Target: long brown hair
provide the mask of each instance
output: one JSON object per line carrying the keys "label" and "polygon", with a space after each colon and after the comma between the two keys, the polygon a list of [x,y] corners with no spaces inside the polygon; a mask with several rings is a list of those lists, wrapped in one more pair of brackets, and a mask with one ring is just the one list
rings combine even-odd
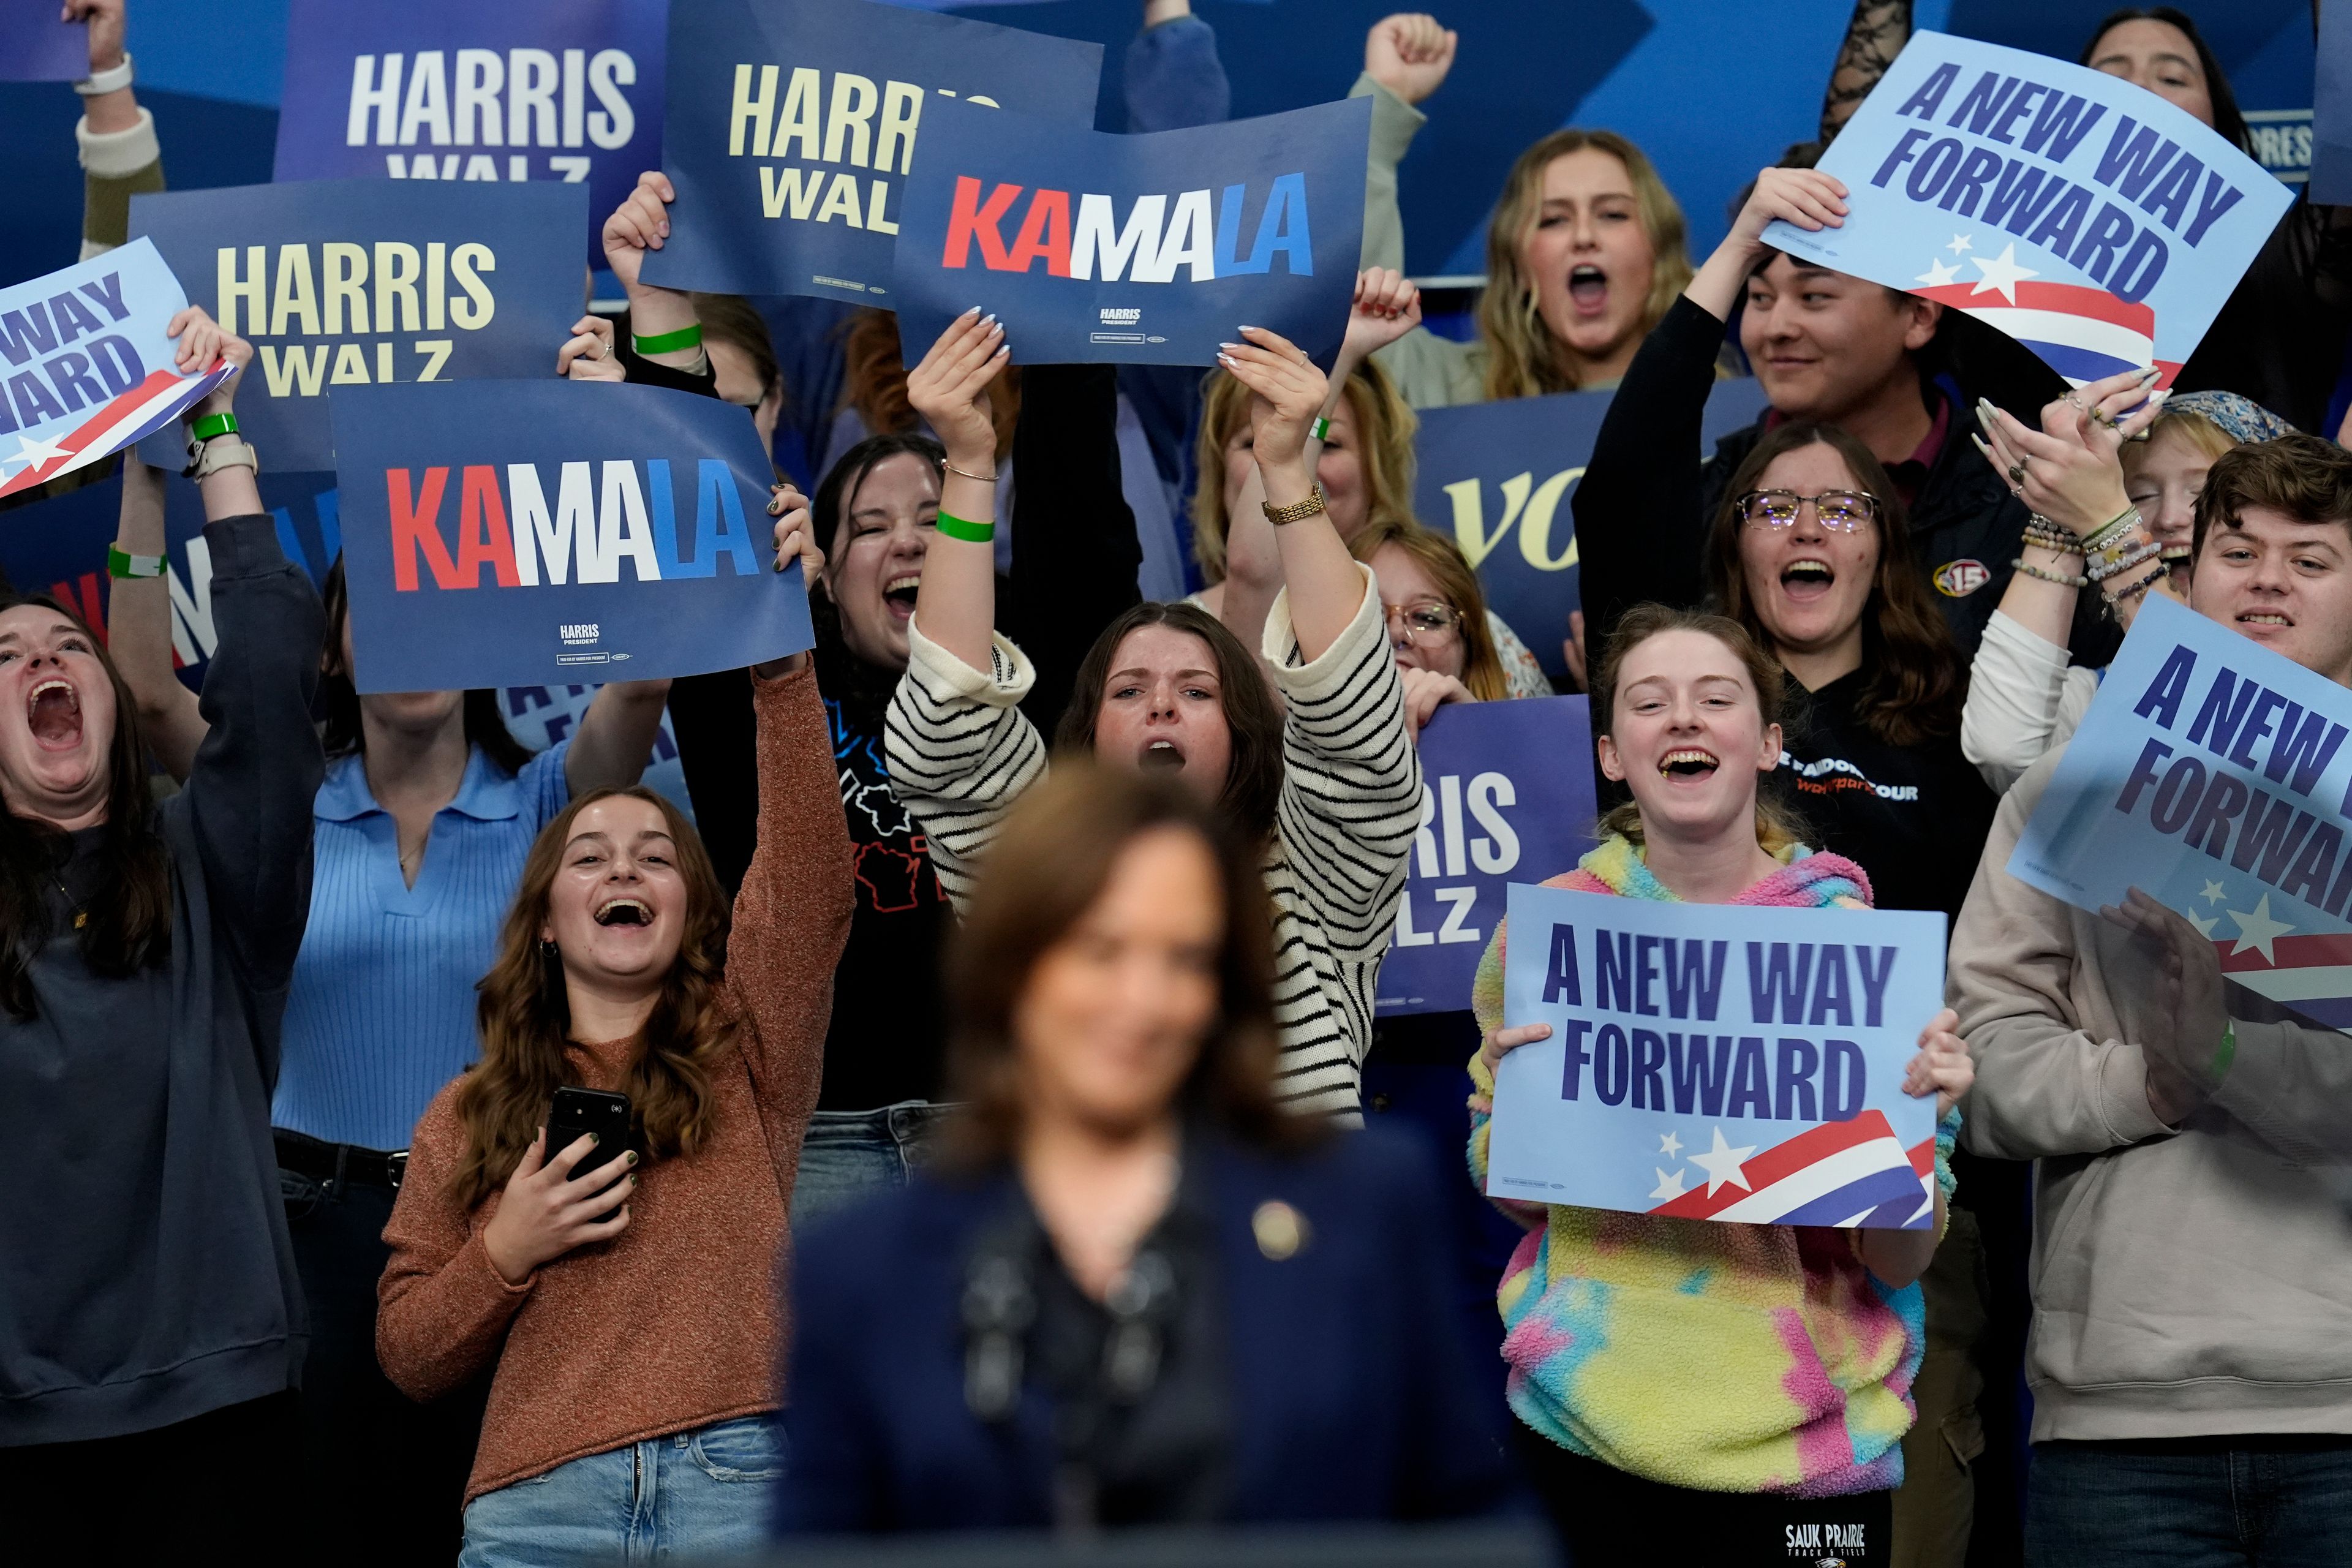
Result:
{"label": "long brown hair", "polygon": [[1211,850],[1218,868],[1224,928],[1216,960],[1220,1009],[1176,1098],[1181,1110],[1260,1148],[1290,1147],[1318,1135],[1319,1124],[1282,1111],[1272,1092],[1278,1037],[1273,1008],[1270,910],[1253,841],[1175,781],[1068,757],[1024,797],[1001,828],[946,957],[947,993],[953,1024],[947,1062],[955,1097],[966,1105],[949,1129],[947,1152],[952,1163],[969,1170],[1002,1163],[1013,1153],[1024,1118],[1014,1015],[1040,961],[1061,942],[1101,895],[1122,852],[1141,834],[1170,826],[1192,834]]}
{"label": "long brown hair", "polygon": [[[1355,426],[1367,523],[1393,520],[1411,521],[1418,417],[1377,361],[1367,360],[1352,374],[1344,390],[1348,412]],[[1251,395],[1247,386],[1220,369],[1203,378],[1203,402],[1195,452],[1198,479],[1192,502],[1194,557],[1210,583],[1224,579],[1229,521],[1224,511],[1225,447],[1247,424]]]}
{"label": "long brown hair", "polygon": [[615,796],[645,801],[657,807],[675,846],[677,869],[688,894],[680,947],[645,1027],[642,1051],[625,1085],[649,1158],[694,1153],[709,1132],[714,1107],[709,1069],[733,1039],[733,1021],[724,1015],[718,995],[730,912],[724,892],[697,830],[672,804],[650,788],[597,789],[578,797],[539,835],[528,854],[493,965],[478,985],[481,1058],[462,1079],[456,1108],[467,1132],[467,1150],[449,1189],[468,1208],[504,1185],[532,1143],[557,1089],[573,1081],[563,1058],[571,1021],[561,955],[541,942],[551,889],[578,816],[590,805]]}
{"label": "long brown hair", "polygon": [[1540,213],[1543,175],[1556,159],[1588,148],[1607,153],[1624,166],[1636,199],[1637,216],[1653,249],[1654,270],[1639,328],[1644,335],[1657,324],[1695,274],[1687,255],[1685,216],[1649,160],[1633,142],[1611,131],[1568,128],[1551,133],[1530,146],[1517,159],[1507,179],[1487,234],[1487,281],[1476,310],[1480,337],[1490,352],[1484,391],[1489,401],[1578,390],[1580,383],[1559,359],[1557,342],[1538,312],[1537,289],[1523,263],[1522,246]]}
{"label": "long brown hair", "polygon": [[[322,739],[326,756],[331,760],[365,753],[365,736],[361,700],[342,653],[344,630],[349,613],[349,595],[343,557],[339,552],[320,589],[326,622],[318,705],[323,711]],[[495,689],[470,689],[462,697],[463,733],[469,748],[480,750],[492,763],[510,776],[517,776],[536,753],[513,735],[501,712],[502,695]]]}
{"label": "long brown hair", "polygon": [[[1635,648],[1654,637],[1669,632],[1692,631],[1716,638],[1740,660],[1757,694],[1762,729],[1783,723],[1787,709],[1787,673],[1760,640],[1738,620],[1707,611],[1676,608],[1652,602],[1634,605],[1622,616],[1607,642],[1596,670],[1591,695],[1591,718],[1596,737],[1614,733],[1614,707],[1624,661]],[[1777,857],[1803,840],[1803,826],[1798,817],[1779,802],[1767,797],[1759,783],[1754,828],[1759,847]],[[1638,804],[1628,799],[1604,812],[1599,825],[1602,835],[1618,835],[1641,847],[1644,840]]]}
{"label": "long brown hair", "polygon": [[1231,737],[1229,769],[1216,806],[1244,837],[1261,845],[1273,831],[1283,776],[1283,715],[1254,656],[1212,614],[1191,603],[1145,601],[1131,607],[1103,630],[1083,660],[1055,738],[1058,753],[1090,758],[1095,746],[1096,728],[1113,659],[1128,634],[1158,624],[1201,637],[1208,646],[1218,672],[1221,708]]}
{"label": "long brown hair", "polygon": [[[53,612],[80,630],[108,678],[116,709],[109,767],[107,816],[98,856],[99,879],[85,909],[89,921],[81,929],[80,952],[91,972],[105,978],[126,978],[165,962],[170,952],[173,913],[169,864],[147,778],[147,758],[134,700],[103,642],[79,616],[48,595],[0,592],[0,612],[28,605]],[[22,1022],[36,1017],[37,1006],[29,972],[31,962],[52,936],[47,898],[70,851],[67,836],[47,822],[17,815],[0,804],[0,1005]]]}
{"label": "long brown hair", "polygon": [[1386,518],[1369,523],[1348,542],[1353,558],[1369,565],[1377,551],[1391,544],[1415,559],[1461,619],[1460,633],[1465,654],[1462,683],[1480,701],[1508,699],[1509,684],[1494,639],[1479,580],[1454,540],[1410,520]]}
{"label": "long brown hair", "polygon": [[1906,510],[1883,464],[1862,442],[1837,426],[1811,420],[1790,420],[1769,430],[1738,466],[1715,517],[1706,568],[1711,600],[1766,649],[1775,646],[1748,594],[1741,563],[1738,498],[1755,488],[1766,468],[1780,456],[1820,443],[1836,450],[1855,483],[1877,498],[1878,555],[1872,588],[1862,610],[1863,667],[1869,674],[1856,711],[1866,730],[1889,745],[1908,746],[1958,731],[1966,692],[1966,669],[1945,618],[1932,601],[1910,532]]}

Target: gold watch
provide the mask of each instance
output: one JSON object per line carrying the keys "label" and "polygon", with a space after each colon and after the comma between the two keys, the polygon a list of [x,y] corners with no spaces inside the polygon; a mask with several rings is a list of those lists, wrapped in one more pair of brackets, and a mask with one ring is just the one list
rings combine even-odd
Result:
{"label": "gold watch", "polygon": [[1327,507],[1319,483],[1313,486],[1307,500],[1286,506],[1280,507],[1262,502],[1262,509],[1269,522],[1279,527],[1324,512]]}

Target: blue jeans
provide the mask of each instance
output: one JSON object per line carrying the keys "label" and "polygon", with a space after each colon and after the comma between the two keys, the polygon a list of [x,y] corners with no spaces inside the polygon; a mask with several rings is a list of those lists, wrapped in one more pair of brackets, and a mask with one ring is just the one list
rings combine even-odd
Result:
{"label": "blue jeans", "polygon": [[541,1475],[483,1495],[466,1508],[458,1568],[555,1568],[570,1564],[636,1563],[743,1551],[763,1543],[771,1499],[784,1465],[783,1440],[772,1416],[754,1416],[719,1423],[571,1461]]}
{"label": "blue jeans", "polygon": [[929,1141],[952,1107],[913,1100],[868,1111],[816,1111],[803,1137],[792,1203],[791,1222],[796,1233],[812,1221],[878,1190],[905,1185],[913,1172],[926,1161]]}
{"label": "blue jeans", "polygon": [[2352,1437],[2231,1436],[2164,1442],[2044,1442],[2033,1446],[2028,1492],[2025,1558],[2035,1568],[2335,1568],[2352,1561]]}

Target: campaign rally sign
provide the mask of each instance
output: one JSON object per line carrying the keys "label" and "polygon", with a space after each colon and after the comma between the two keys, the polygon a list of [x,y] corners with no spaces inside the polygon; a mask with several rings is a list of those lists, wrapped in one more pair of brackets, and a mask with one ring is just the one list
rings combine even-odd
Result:
{"label": "campaign rally sign", "polygon": [[2352,6],[2336,3],[2319,8],[2308,200],[2327,205],[2352,205]]}
{"label": "campaign rally sign", "polygon": [[2159,97],[2120,78],[2035,54],[1931,32],[1916,33],[1819,163],[1850,190],[1845,225],[1814,233],[1775,220],[1762,238],[1797,258],[1899,289],[1977,317],[2018,340],[2075,385],[2133,367],[2158,366],[2168,387],[2292,201],[2292,192],[2207,126]]}
{"label": "campaign rally sign", "polygon": [[667,244],[645,258],[644,279],[666,287],[752,294],[799,294],[889,306],[892,258],[919,129],[929,134],[942,106],[971,103],[1037,116],[1072,131],[1092,127],[1101,66],[1101,46],[859,0],[697,0],[672,7],[667,47],[667,126],[662,163],[677,192]]}
{"label": "campaign rally sign", "polygon": [[59,0],[0,0],[0,81],[75,81],[89,76],[86,27],[82,23],[61,21]]}
{"label": "campaign rally sign", "polygon": [[293,0],[287,23],[285,74],[273,177],[280,181],[362,176],[499,183],[551,181],[587,184],[589,265],[602,269],[601,226],[646,170],[660,166],[667,0],[416,0],[396,6],[353,5],[346,0]]}
{"label": "campaign rally sign", "polygon": [[35,488],[161,431],[174,443],[171,428],[182,414],[235,373],[225,362],[184,376],[177,368],[167,325],[188,302],[177,279],[152,243],[136,241],[99,257],[0,291],[0,498]]}
{"label": "campaign rally sign", "polygon": [[951,103],[935,110],[934,135],[908,182],[896,272],[902,342],[912,364],[952,317],[980,302],[1003,322],[1014,363],[1132,363],[1208,366],[1244,322],[1282,333],[1328,369],[1344,335],[1360,254],[1370,100],[1356,99],[1253,120],[1144,134],[1109,135]]}
{"label": "campaign rally sign", "polygon": [[1505,908],[1508,883],[1544,879],[1571,870],[1592,844],[1596,813],[1587,698],[1576,696],[1442,706],[1420,733],[1419,747],[1423,778],[1422,816],[1391,942],[1378,975],[1376,1010],[1383,1016],[1468,1009],[1474,973]]}
{"label": "campaign rally sign", "polygon": [[[329,403],[351,386],[489,377],[551,377],[557,352],[583,310],[583,275],[575,241],[586,216],[586,190],[544,182],[526,189],[350,179],[135,195],[131,205],[131,232],[147,236],[222,327],[254,342],[257,357],[236,409],[244,432],[267,467],[317,471],[336,467]],[[184,454],[151,442],[149,460],[178,467]]]}
{"label": "campaign rally sign", "polygon": [[1552,1037],[1511,1051],[1496,1074],[1486,1191],[1492,1196],[1685,1218],[1761,1224],[1922,1228],[1932,1223],[1935,1100],[1906,1096],[1900,1085],[1922,1029],[1942,1005],[1946,921],[1940,912],[1754,907],[1653,901],[1513,884],[1509,889],[1505,1016],[1509,1025],[1550,1024]]}
{"label": "campaign rally sign", "polygon": [[2352,692],[2162,595],[2150,595],[2049,782],[2007,866],[2011,875],[2085,911],[2120,904],[2135,886],[2187,918],[2215,942],[2224,976],[2325,1026],[2352,1029],[2352,858],[2344,854],[2352,812],[2352,752],[2344,745],[2352,717]]}
{"label": "campaign rally sign", "polygon": [[335,419],[357,684],[365,692],[667,678],[739,668],[804,650],[814,640],[798,572],[776,573],[766,509],[772,469],[745,409],[665,387],[544,380],[532,382],[372,386],[337,399]]}
{"label": "campaign rally sign", "polygon": [[[1480,578],[1489,605],[1529,647],[1550,676],[1566,674],[1561,647],[1570,613],[1579,608],[1580,554],[1569,501],[1584,472],[1613,392],[1571,393],[1422,410],[1416,446],[1415,513],[1434,528],[1447,527]],[[1759,419],[1769,402],[1756,379],[1718,380],[1706,403],[1702,424],[1702,453],[1711,452],[1716,440]]]}

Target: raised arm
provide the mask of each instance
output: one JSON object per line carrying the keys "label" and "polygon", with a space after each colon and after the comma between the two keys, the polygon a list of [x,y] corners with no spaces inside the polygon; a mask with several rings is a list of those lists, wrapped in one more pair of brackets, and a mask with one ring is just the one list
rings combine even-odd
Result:
{"label": "raised arm", "polygon": [[108,607],[108,641],[110,653],[136,702],[142,731],[158,763],[174,780],[185,781],[207,727],[200,713],[198,699],[176,676],[171,630],[164,476],[141,460],[133,448],[122,457],[122,506],[115,549],[129,562],[113,579]]}
{"label": "raised arm", "polygon": [[650,759],[670,689],[668,679],[610,683],[601,688],[580,722],[565,759],[566,784],[574,797],[596,788],[625,788],[637,783]]}
{"label": "raised arm", "polygon": [[85,22],[91,85],[121,79],[121,86],[83,95],[83,116],[76,130],[77,146],[86,178],[81,256],[85,260],[128,240],[129,202],[132,195],[163,191],[164,180],[153,116],[137,103],[131,82],[131,58],[125,47],[125,0],[65,0],[64,17]]}
{"label": "raised arm", "polygon": [[1189,0],[1144,0],[1142,30],[1130,43],[1124,58],[1122,83],[1129,132],[1147,132],[1223,122],[1231,114],[1231,87],[1219,55],[1214,29],[1193,14]]}
{"label": "raised arm", "polygon": [[1415,106],[1442,86],[1454,62],[1458,37],[1426,14],[1400,13],[1382,18],[1367,33],[1363,69],[1349,96],[1370,96],[1375,101],[1368,158],[1361,267],[1402,269],[1404,266],[1404,230],[1398,197],[1398,166],[1425,118]]}
{"label": "raised arm", "polygon": [[712,374],[709,357],[701,343],[699,320],[689,293],[645,283],[640,274],[645,251],[663,248],[670,231],[667,208],[677,195],[667,175],[656,170],[642,172],[637,184],[603,226],[601,240],[607,261],[629,300],[632,338],[631,357],[653,371],[641,378],[656,384],[685,386]]}
{"label": "raised arm", "polygon": [[[1267,615],[1285,581],[1276,530],[1264,517],[1264,479],[1255,468],[1254,449],[1252,468],[1227,523],[1227,578],[1219,619],[1246,648],[1259,647]],[[1372,267],[1359,275],[1348,327],[1318,415],[1327,419],[1344,405],[1349,380],[1366,359],[1419,328],[1422,316],[1418,289],[1395,269]],[[1301,456],[1309,472],[1318,471],[1326,443],[1310,430]]]}
{"label": "raised arm", "polygon": [[1907,42],[1912,29],[1913,0],[1858,0],[1834,65],[1823,105],[1818,138],[1824,143],[1831,142],[1880,79]]}
{"label": "raised arm", "polygon": [[[307,576],[286,559],[258,497],[250,452],[236,435],[219,435],[205,442],[199,479],[213,568],[212,604],[219,637],[200,699],[200,717],[209,728],[194,757],[183,799],[205,867],[213,910],[248,982],[260,994],[281,990],[288,981],[309,910],[313,797],[324,774],[324,757],[310,716],[324,631],[323,610]],[[252,349],[191,308],[170,323],[182,370],[200,368],[223,356],[240,367],[250,363]],[[242,374],[232,376],[189,413],[191,423],[230,410]]]}
{"label": "raised arm", "polygon": [[[1306,663],[1317,661],[1354,618],[1369,589],[1322,503],[1306,452],[1311,425],[1327,406],[1331,384],[1304,352],[1266,328],[1240,328],[1244,342],[1224,344],[1220,362],[1254,394],[1250,409],[1254,460],[1266,505],[1279,510],[1312,506],[1312,511],[1272,530],[1298,653]],[[1231,524],[1236,535],[1243,531],[1244,519]]]}

